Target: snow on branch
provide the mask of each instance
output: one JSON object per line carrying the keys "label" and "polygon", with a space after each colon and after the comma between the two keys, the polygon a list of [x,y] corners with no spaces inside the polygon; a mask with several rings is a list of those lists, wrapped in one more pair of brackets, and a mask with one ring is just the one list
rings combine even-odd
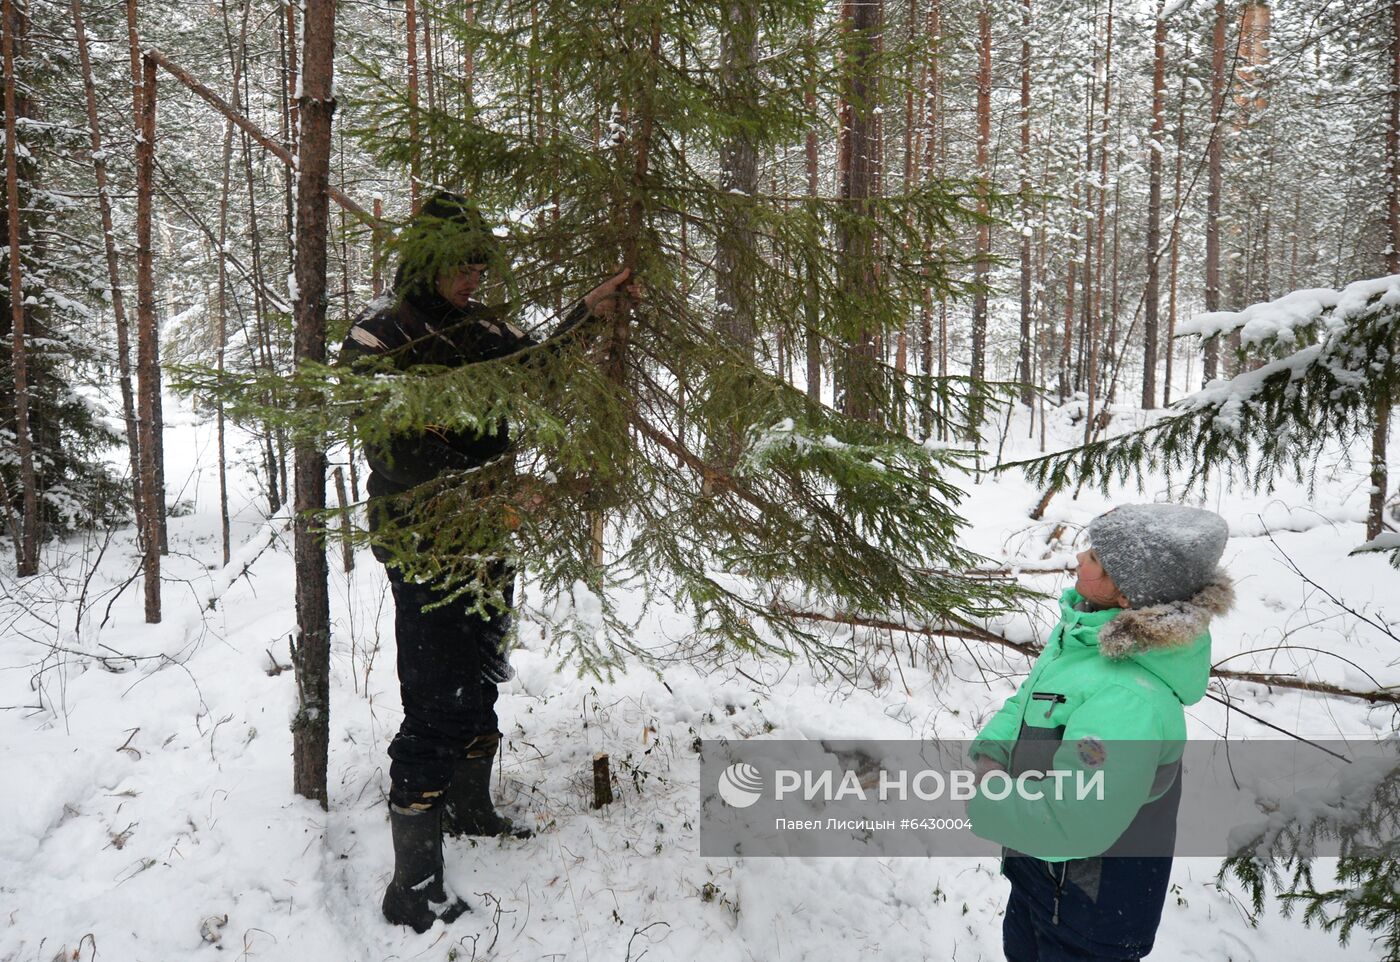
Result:
{"label": "snow on branch", "polygon": [[1239,332],[1242,345],[1248,346],[1272,343],[1291,344],[1299,342],[1299,334],[1326,319],[1328,328],[1344,326],[1378,297],[1385,306],[1400,304],[1400,275],[1355,281],[1339,291],[1327,288],[1304,289],[1290,292],[1272,301],[1257,303],[1239,311],[1217,311],[1200,314],[1179,326],[1179,336],[1196,335],[1206,339]]}

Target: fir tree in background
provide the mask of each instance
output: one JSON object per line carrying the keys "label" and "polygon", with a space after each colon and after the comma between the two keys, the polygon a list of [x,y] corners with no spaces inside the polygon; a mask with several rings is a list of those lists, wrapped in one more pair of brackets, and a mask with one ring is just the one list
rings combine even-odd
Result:
{"label": "fir tree in background", "polygon": [[[36,36],[47,40],[58,25],[47,18],[63,11],[43,5],[24,12],[12,5],[5,27],[13,58],[17,205],[0,210],[0,235],[6,238],[2,263],[6,282],[0,289],[0,488],[5,503],[4,528],[17,535],[26,487],[35,490],[37,538],[41,542],[84,523],[102,521],[125,513],[121,490],[102,458],[105,449],[121,441],[83,390],[105,375],[106,360],[92,331],[99,315],[92,305],[107,286],[85,240],[88,214],[65,188],[66,159],[86,148],[86,132],[69,112],[73,62],[67,56],[71,51],[37,47]],[[17,223],[22,286],[23,338],[31,476],[25,478],[17,422],[13,300],[9,280],[12,217]]]}
{"label": "fir tree in background", "polygon": [[[354,405],[356,431],[368,441],[430,425],[476,429],[508,416],[518,437],[519,456],[418,493],[414,522],[376,536],[412,575],[429,575],[466,591],[479,590],[480,551],[506,517],[516,526],[521,555],[549,594],[598,593],[611,645],[578,623],[572,650],[593,671],[613,663],[629,634],[609,602],[609,588],[640,579],[694,614],[705,645],[799,649],[824,660],[844,657],[785,611],[791,603],[901,614],[918,622],[986,612],[1005,603],[1006,591],[956,574],[977,560],[957,545],[956,487],[944,478],[961,456],[821,406],[783,378],[773,344],[805,344],[811,334],[838,351],[865,335],[894,333],[915,313],[928,285],[939,299],[959,292],[953,255],[921,255],[978,216],[971,184],[928,178],[915,189],[855,205],[826,197],[793,197],[771,188],[811,127],[825,124],[804,102],[809,82],[830,93],[842,80],[831,31],[816,33],[815,50],[800,38],[825,15],[821,4],[678,4],[666,2],[477,3],[470,22],[441,17],[474,56],[479,80],[471,110],[442,95],[435,110],[406,96],[395,76],[372,69],[383,104],[378,127],[362,135],[386,162],[423,170],[427,188],[462,189],[488,210],[508,213],[511,269],[499,278],[496,296],[534,307],[561,304],[624,264],[645,283],[645,297],[607,329],[588,328],[561,349],[554,345],[463,369],[398,378],[342,377],[321,419]],[[913,408],[929,389],[941,395],[940,410],[966,412],[961,385],[908,375],[877,363],[869,380],[879,408]],[[897,57],[869,54],[860,63],[890,88],[905,71]],[[838,256],[832,239],[855,234],[871,240]],[[860,291],[840,283],[853,275],[874,279]],[[435,550],[426,558],[412,547],[430,534]],[[524,316],[525,326],[549,327],[539,313]]]}
{"label": "fir tree in background", "polygon": [[[1351,772],[1333,796],[1320,806],[1313,799],[1272,814],[1270,831],[1249,839],[1238,854],[1224,861],[1218,877],[1230,877],[1244,884],[1252,904],[1256,926],[1268,895],[1277,897],[1286,916],[1301,905],[1305,922],[1336,933],[1342,946],[1350,943],[1359,929],[1372,934],[1372,945],[1379,943],[1385,962],[1400,960],[1400,840],[1400,765],[1387,772]],[[1334,887],[1319,884],[1310,853],[1322,838],[1340,842]]]}
{"label": "fir tree in background", "polygon": [[[1400,324],[1400,274],[1356,282],[1340,290],[1306,289],[1235,312],[1210,312],[1182,325],[1181,336],[1199,335],[1208,339],[1236,338],[1237,375],[1209,382],[1200,391],[1182,398],[1147,427],[1036,460],[1004,466],[1025,469],[1032,479],[1054,490],[1089,484],[1106,488],[1116,480],[1142,482],[1147,472],[1166,468],[1183,484],[1183,495],[1198,487],[1215,472],[1235,470],[1235,477],[1268,491],[1281,475],[1314,484],[1326,445],[1371,437],[1379,400],[1394,397],[1399,369],[1395,352]],[[1367,539],[1357,550],[1400,550],[1392,519],[1385,516],[1386,484],[1383,462],[1372,517],[1368,518]]]}

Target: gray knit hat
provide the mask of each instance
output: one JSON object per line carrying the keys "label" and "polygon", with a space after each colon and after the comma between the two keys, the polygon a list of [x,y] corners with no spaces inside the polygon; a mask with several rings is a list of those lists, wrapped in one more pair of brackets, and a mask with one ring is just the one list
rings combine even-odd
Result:
{"label": "gray knit hat", "polygon": [[1228,525],[1216,512],[1174,504],[1130,504],[1117,507],[1091,520],[1088,531],[1091,545],[1109,577],[1135,608],[1191,598],[1212,580],[1228,539]]}

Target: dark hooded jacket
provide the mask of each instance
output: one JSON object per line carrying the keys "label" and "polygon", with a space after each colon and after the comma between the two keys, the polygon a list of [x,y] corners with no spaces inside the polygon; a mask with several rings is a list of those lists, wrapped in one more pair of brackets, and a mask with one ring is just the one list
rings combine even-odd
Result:
{"label": "dark hooded jacket", "polygon": [[[404,372],[418,365],[456,367],[505,357],[539,342],[508,320],[508,312],[474,302],[459,310],[433,290],[417,284],[401,296],[387,293],[372,301],[352,325],[340,350],[338,366],[351,367],[362,357],[390,358],[395,369]],[[511,442],[509,426],[503,419],[491,431],[449,430],[432,426],[420,433],[395,435],[386,442],[364,444],[364,452],[371,471],[366,487],[372,499],[402,494],[449,471],[460,471],[482,466],[508,452]],[[578,302],[548,340],[552,341],[582,322],[589,315],[584,303]],[[381,511],[370,510],[371,528],[382,522]],[[381,561],[388,559],[375,549]]]}

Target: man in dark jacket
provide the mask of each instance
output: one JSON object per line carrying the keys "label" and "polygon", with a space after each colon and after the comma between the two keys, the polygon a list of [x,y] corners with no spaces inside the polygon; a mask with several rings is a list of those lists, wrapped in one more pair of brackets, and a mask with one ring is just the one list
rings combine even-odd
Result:
{"label": "man in dark jacket", "polygon": [[[495,811],[489,793],[491,767],[500,739],[495,709],[498,684],[512,677],[505,651],[514,576],[501,545],[487,577],[504,602],[504,609],[487,617],[466,597],[443,603],[447,593],[440,584],[407,579],[390,552],[376,544],[375,555],[385,564],[395,601],[396,658],[405,718],[390,746],[390,815],[396,869],[383,901],[386,919],[424,932],[438,917],[450,922],[468,908],[462,901],[448,898],[443,881],[441,834],[529,836]],[[500,262],[500,246],[481,214],[463,196],[441,193],[432,197],[406,228],[394,294],[376,299],[352,325],[339,355],[341,367],[365,358],[387,359],[400,371],[422,364],[458,366],[501,358],[538,343],[499,313],[473,299],[490,264]],[[371,472],[367,483],[372,529],[403,520],[407,493],[447,473],[482,467],[507,454],[511,440],[504,422],[490,432],[430,430],[363,446]],[[635,294],[626,269],[594,289],[575,305],[550,339],[557,338],[594,316],[611,316],[620,297]]]}

